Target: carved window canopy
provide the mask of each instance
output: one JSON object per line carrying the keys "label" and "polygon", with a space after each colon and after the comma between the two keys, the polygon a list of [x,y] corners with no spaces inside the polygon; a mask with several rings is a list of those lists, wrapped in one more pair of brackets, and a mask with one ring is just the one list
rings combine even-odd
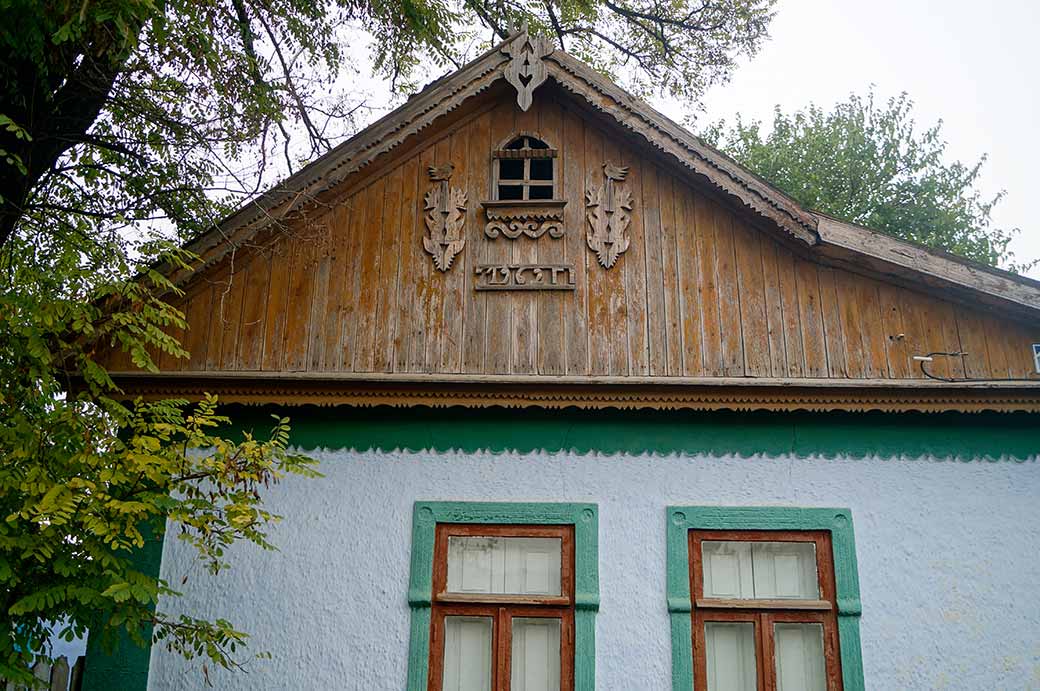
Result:
{"label": "carved window canopy", "polygon": [[494,239],[502,235],[509,239],[515,239],[522,235],[536,239],[547,233],[551,238],[559,238],[563,236],[564,208],[568,201],[563,199],[540,199],[538,200],[489,200],[481,202],[487,218],[485,233],[488,238]]}

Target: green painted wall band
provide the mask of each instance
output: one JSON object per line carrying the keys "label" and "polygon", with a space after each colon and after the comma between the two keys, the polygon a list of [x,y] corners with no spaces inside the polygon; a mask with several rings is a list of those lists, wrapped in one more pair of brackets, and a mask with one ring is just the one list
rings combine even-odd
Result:
{"label": "green painted wall band", "polygon": [[543,410],[392,408],[247,407],[238,405],[225,408],[240,428],[263,433],[271,427],[271,414],[288,415],[292,423],[292,443],[300,449],[355,449],[517,452],[546,451],[550,452],[713,455],[883,458],[988,459],[1028,460],[1040,457],[1040,415],[1027,413],[820,413],[736,412],[580,410]]}
{"label": "green painted wall band", "polygon": [[853,525],[849,509],[761,507],[669,506],[666,511],[667,525],[667,563],[666,578],[667,602],[672,624],[672,691],[690,691],[694,688],[692,652],[692,602],[690,590],[690,560],[688,535],[690,530],[797,530],[814,531],[825,530],[830,531],[835,572],[835,584],[838,609],[838,630],[844,691],[865,691],[859,628],[861,607]]}
{"label": "green painted wall band", "polygon": [[528,503],[419,501],[413,505],[412,553],[409,590],[411,621],[407,683],[407,691],[426,691],[428,683],[433,564],[436,524],[445,523],[544,525],[573,525],[575,557],[575,691],[593,691],[595,687],[595,615],[599,608],[598,559],[598,509],[594,503]]}

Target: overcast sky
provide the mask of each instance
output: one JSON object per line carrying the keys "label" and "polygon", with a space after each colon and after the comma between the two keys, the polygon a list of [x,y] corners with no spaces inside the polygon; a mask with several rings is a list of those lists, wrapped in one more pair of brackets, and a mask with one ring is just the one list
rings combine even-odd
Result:
{"label": "overcast sky", "polygon": [[[1006,189],[1007,195],[993,212],[996,226],[1023,230],[1011,244],[1018,261],[1040,259],[1040,223],[1031,204],[1037,197],[1040,180],[1035,167],[1040,161],[1040,40],[1040,3],[1033,0],[871,0],[780,0],[770,31],[771,38],[758,55],[740,66],[729,84],[714,87],[705,100],[707,122],[740,113],[745,117],[769,121],[776,103],[789,111],[813,102],[826,107],[854,92],[863,93],[875,83],[878,96],[885,98],[906,91],[915,102],[915,118],[922,127],[943,119],[949,157],[969,163],[988,153],[980,187],[987,194]],[[683,112],[665,103],[654,104],[681,123]],[[1040,266],[1029,274],[1040,279]]]}

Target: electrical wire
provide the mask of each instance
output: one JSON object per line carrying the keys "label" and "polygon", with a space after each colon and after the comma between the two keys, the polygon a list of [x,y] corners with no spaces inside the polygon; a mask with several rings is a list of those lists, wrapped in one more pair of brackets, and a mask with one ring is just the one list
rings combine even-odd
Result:
{"label": "electrical wire", "polygon": [[936,351],[923,356],[913,356],[913,359],[917,360],[921,371],[924,376],[931,379],[950,383],[1013,382],[1036,383],[1040,383],[1040,376],[1031,378],[974,378],[966,377],[960,378],[939,376],[931,373],[926,369],[926,363],[931,362],[935,356],[960,357],[963,358],[969,354],[966,352],[946,352]]}

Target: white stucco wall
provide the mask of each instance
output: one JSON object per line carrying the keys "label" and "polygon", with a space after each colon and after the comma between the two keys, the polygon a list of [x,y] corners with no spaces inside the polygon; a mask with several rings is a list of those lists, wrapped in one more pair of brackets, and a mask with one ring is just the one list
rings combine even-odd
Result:
{"label": "white stucco wall", "polygon": [[[1040,463],[917,460],[620,456],[556,454],[358,453],[340,451],[311,453],[322,461],[323,480],[291,480],[271,490],[269,507],[287,518],[271,535],[281,551],[271,554],[252,547],[235,550],[233,570],[212,579],[190,562],[188,551],[175,541],[166,541],[162,574],[186,594],[176,606],[204,616],[225,617],[252,634],[252,649],[272,652],[273,659],[248,662],[245,672],[209,671],[218,689],[352,689],[400,691],[406,675],[409,626],[407,602],[412,506],[415,500],[589,501],[599,504],[601,609],[597,622],[597,687],[606,690],[670,690],[670,640],[665,598],[665,505],[674,504],[850,507],[854,518],[863,608],[861,627],[866,682],[869,689],[1040,689],[1040,535]],[[151,658],[150,689],[205,689],[200,669],[156,647]]]}

